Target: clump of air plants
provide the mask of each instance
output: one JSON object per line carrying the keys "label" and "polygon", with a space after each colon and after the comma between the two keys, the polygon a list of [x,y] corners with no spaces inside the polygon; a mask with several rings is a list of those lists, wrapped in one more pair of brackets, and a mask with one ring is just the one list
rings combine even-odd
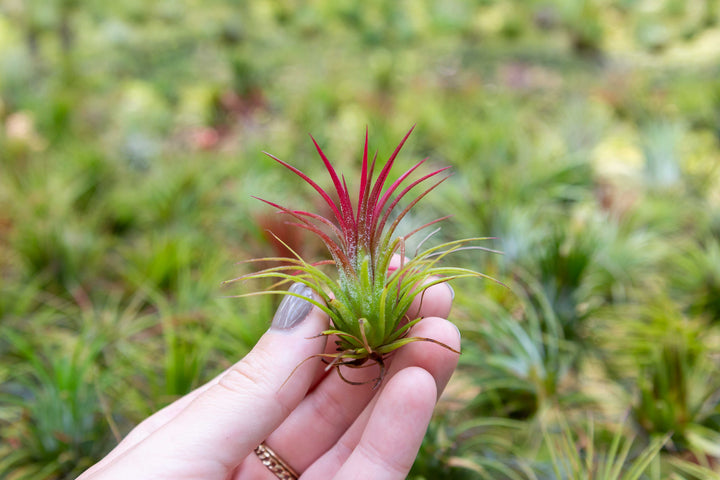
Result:
{"label": "clump of air plants", "polygon": [[[466,244],[487,238],[470,238],[452,241],[420,251],[422,245],[433,232],[422,241],[415,256],[409,260],[405,258],[405,244],[408,238],[449,217],[438,218],[401,236],[396,235],[397,226],[419,201],[449,177],[446,167],[421,176],[403,187],[405,182],[426,160],[419,162],[386,187],[395,159],[412,131],[412,128],[401,141],[375,178],[377,152],[371,162],[368,157],[368,135],[366,130],[359,188],[356,198],[351,196],[344,175],[339,176],[315,140],[311,137],[332,181],[337,200],[305,173],[272,155],[267,155],[297,175],[320,195],[331,211],[330,218],[314,213],[285,207],[266,199],[259,199],[290,218],[289,225],[312,232],[323,242],[332,258],[319,261],[309,261],[288,247],[293,258],[272,257],[252,260],[258,262],[276,262],[278,264],[230,281],[269,278],[278,279],[276,286],[291,282],[301,282],[318,294],[322,302],[295,292],[271,289],[246,295],[269,294],[283,294],[304,298],[325,312],[331,319],[331,327],[320,335],[335,336],[336,352],[314,355],[326,360],[328,370],[334,368],[345,382],[352,383],[343,376],[340,367],[355,368],[375,364],[380,368],[375,387],[381,383],[385,373],[385,361],[388,355],[407,344],[419,341],[433,343],[458,353],[447,345],[429,338],[410,336],[411,328],[422,318],[410,318],[408,312],[413,300],[434,285],[465,277],[489,277],[469,269],[439,265],[452,252],[469,248],[491,250]],[[401,262],[399,268],[389,268],[394,254],[400,254]],[[398,206],[417,187],[417,191],[402,210]]]}

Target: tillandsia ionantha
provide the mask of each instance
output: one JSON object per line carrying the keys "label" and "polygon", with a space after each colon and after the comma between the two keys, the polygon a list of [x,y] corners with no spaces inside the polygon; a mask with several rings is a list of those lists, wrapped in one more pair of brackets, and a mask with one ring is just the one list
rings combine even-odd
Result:
{"label": "tillandsia ionantha", "polygon": [[[408,238],[451,216],[446,216],[433,220],[401,236],[395,236],[400,223],[419,201],[448,178],[448,167],[432,171],[403,186],[405,182],[426,160],[418,162],[386,187],[395,159],[414,128],[406,134],[375,178],[377,152],[371,161],[368,156],[368,134],[366,130],[358,192],[355,198],[351,196],[344,174],[340,177],[312,135],[312,141],[331,179],[337,199],[302,171],[269,153],[264,153],[297,175],[320,195],[332,214],[326,217],[316,213],[289,208],[265,199],[259,199],[291,218],[290,224],[313,233],[323,242],[332,258],[311,263],[285,245],[295,258],[268,257],[250,261],[276,262],[276,265],[229,281],[268,278],[279,280],[271,289],[239,296],[276,293],[304,298],[325,312],[331,320],[331,327],[320,335],[335,336],[336,352],[314,355],[325,359],[328,369],[335,368],[343,380],[353,384],[340,371],[341,367],[354,368],[376,364],[380,369],[375,381],[375,388],[381,383],[385,373],[385,362],[389,354],[412,342],[430,342],[459,353],[447,345],[429,338],[410,336],[411,328],[422,318],[410,318],[408,313],[413,301],[431,286],[462,277],[490,277],[469,269],[439,265],[450,252],[469,248],[488,249],[467,244],[487,238],[481,237],[451,241],[419,251],[422,245],[435,231],[422,240],[413,258],[405,258],[405,243]],[[305,289],[276,290],[277,286],[289,282],[298,282],[312,289],[323,301],[298,293]],[[401,210],[398,205],[417,187],[418,191]],[[391,260],[398,253],[400,257],[400,267],[391,268]],[[334,265],[334,272],[327,272],[324,265]]]}

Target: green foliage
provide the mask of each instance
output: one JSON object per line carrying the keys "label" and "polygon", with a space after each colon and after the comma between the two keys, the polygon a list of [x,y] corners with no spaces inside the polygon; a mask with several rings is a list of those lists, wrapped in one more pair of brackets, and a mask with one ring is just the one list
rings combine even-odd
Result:
{"label": "green foliage", "polygon": [[523,460],[517,453],[528,444],[525,428],[522,422],[503,418],[478,418],[459,422],[450,415],[444,414],[434,419],[425,438],[418,457],[408,477],[416,480],[438,478],[469,479],[499,479],[506,480],[535,479],[530,463]]}
{"label": "green foliage", "polygon": [[643,474],[654,469],[650,465],[657,460],[660,450],[667,440],[667,437],[657,437],[640,451],[633,451],[634,437],[619,429],[612,435],[609,445],[600,447],[607,450],[597,450],[594,424],[591,420],[586,431],[580,431],[579,439],[575,437],[569,426],[560,420],[559,425],[544,426],[543,437],[552,466],[553,478],[585,480],[595,479],[602,480],[635,480],[648,477]]}
{"label": "green foliage", "polygon": [[[71,479],[146,415],[217,374],[245,353],[265,330],[278,303],[277,296],[231,299],[222,281],[239,275],[235,261],[288,254],[265,230],[270,229],[299,254],[320,258],[322,243],[291,232],[250,195],[326,214],[299,186],[278,173],[260,151],[269,150],[318,180],[323,169],[305,135],[311,131],[353,190],[366,125],[379,152],[389,152],[412,123],[418,126],[397,162],[399,171],[428,156],[426,173],[450,164],[454,174],[403,221],[398,231],[410,231],[440,216],[454,215],[427,244],[488,235],[502,256],[455,251],[457,265],[492,275],[512,288],[458,279],[453,315],[464,334],[461,366],[422,447],[412,478],[589,478],[716,479],[720,463],[718,348],[720,266],[720,93],[718,0],[650,0],[316,1],[300,5],[274,1],[0,0],[0,439],[0,478]],[[567,422],[547,422],[548,410],[564,411]]]}
{"label": "green foliage", "polygon": [[[717,332],[704,322],[687,318],[671,304],[661,302],[657,304],[620,310],[615,313],[623,322],[605,334],[612,345],[608,347],[610,369],[626,387],[632,399],[632,417],[649,436],[671,435],[665,448],[671,451],[690,452],[703,458],[707,455],[715,456],[720,394],[720,381],[715,374],[716,370]],[[614,356],[612,352],[625,352],[624,356]]]}
{"label": "green foliage", "polygon": [[509,418],[528,419],[552,405],[563,404],[578,405],[577,392],[563,390],[573,372],[572,367],[578,356],[577,345],[565,339],[561,324],[548,301],[540,291],[534,298],[542,302],[536,306],[528,296],[521,297],[507,308],[492,304],[489,308],[478,307],[484,321],[478,325],[463,325],[463,331],[469,343],[461,360],[461,369],[468,371],[480,390],[470,406],[476,410],[478,415],[501,415]]}
{"label": "green foliage", "polygon": [[3,460],[0,464],[0,475],[7,476],[14,471],[11,478],[33,478],[77,475],[93,463],[97,457],[107,451],[110,439],[105,416],[110,414],[104,410],[97,386],[105,380],[99,378],[94,364],[104,341],[100,339],[86,343],[78,342],[67,355],[59,349],[43,352],[11,330],[4,330],[3,335],[10,343],[11,352],[15,353],[20,361],[19,368],[4,385],[2,399],[7,403],[6,412],[11,418],[5,439]]}

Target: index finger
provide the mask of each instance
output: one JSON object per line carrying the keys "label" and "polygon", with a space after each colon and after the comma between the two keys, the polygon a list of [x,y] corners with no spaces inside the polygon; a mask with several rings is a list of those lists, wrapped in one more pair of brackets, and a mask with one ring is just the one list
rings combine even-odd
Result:
{"label": "index finger", "polygon": [[[454,296],[454,292],[448,283],[440,283],[429,287],[416,297],[409,308],[408,313],[408,318],[429,317],[434,317],[447,318],[450,312]],[[402,263],[402,256],[395,254],[391,260],[389,270],[393,271],[401,267]],[[428,284],[438,280],[438,277],[429,277],[423,283]],[[407,256],[405,261],[408,261]]]}

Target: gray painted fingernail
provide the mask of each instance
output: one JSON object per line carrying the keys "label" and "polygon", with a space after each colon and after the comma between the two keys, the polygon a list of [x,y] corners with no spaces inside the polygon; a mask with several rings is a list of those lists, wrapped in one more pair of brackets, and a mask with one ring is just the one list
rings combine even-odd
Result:
{"label": "gray painted fingernail", "polygon": [[462,335],[459,328],[455,323],[451,322],[450,322],[455,328],[458,334],[458,338],[461,340],[462,339]]}
{"label": "gray painted fingernail", "polygon": [[449,288],[451,295],[451,300],[454,300],[455,296],[455,292],[453,288],[449,283],[445,283],[445,285]]}
{"label": "gray painted fingernail", "polygon": [[[293,328],[304,320],[308,315],[313,306],[308,300],[292,295],[285,295],[273,318],[271,326],[273,328],[285,330]],[[293,284],[288,291],[307,298],[313,298],[313,293],[312,289],[305,285],[299,282]]]}

